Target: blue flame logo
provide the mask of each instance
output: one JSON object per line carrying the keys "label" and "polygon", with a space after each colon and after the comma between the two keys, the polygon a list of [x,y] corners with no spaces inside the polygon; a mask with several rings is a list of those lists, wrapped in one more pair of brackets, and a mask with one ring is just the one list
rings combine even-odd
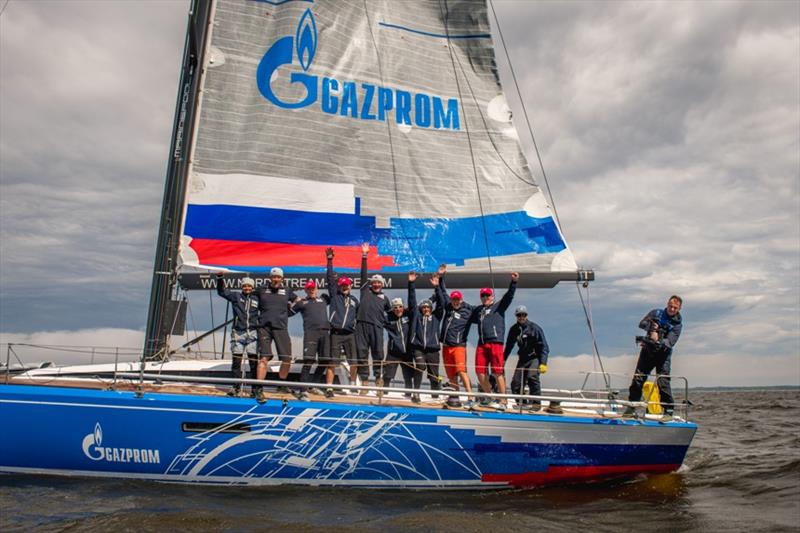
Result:
{"label": "blue flame logo", "polygon": [[311,64],[315,55],[317,43],[317,34],[315,21],[309,8],[307,9],[301,18],[297,28],[295,40],[297,55],[299,62],[303,69],[307,71]]}
{"label": "blue flame logo", "polygon": [[102,429],[99,423],[97,423],[95,427],[94,434],[94,444],[99,447],[102,443]]}

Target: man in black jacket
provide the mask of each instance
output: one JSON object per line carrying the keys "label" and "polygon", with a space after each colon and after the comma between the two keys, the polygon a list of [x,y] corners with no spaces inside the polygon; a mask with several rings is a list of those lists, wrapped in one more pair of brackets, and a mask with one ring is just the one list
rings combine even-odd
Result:
{"label": "man in black jacket", "polygon": [[[478,344],[476,350],[475,368],[483,392],[490,393],[491,388],[487,375],[489,367],[497,380],[499,392],[504,395],[506,391],[504,373],[503,342],[505,334],[505,312],[511,304],[519,277],[519,273],[513,272],[508,290],[499,302],[495,302],[493,288],[484,288],[480,290],[481,305],[475,306],[468,320],[465,335],[468,335],[471,324],[478,324]],[[504,399],[502,402],[492,401],[488,406],[502,411],[506,409],[507,403]]]}
{"label": "man in black jacket", "polygon": [[[525,306],[518,306],[515,312],[517,320],[515,324],[511,326],[505,343],[504,358],[508,358],[515,345],[518,347],[517,353],[518,359],[512,380],[511,389],[513,394],[523,394],[523,385],[527,382],[529,389],[529,394],[535,396],[541,396],[540,374],[546,373],[549,350],[542,328],[528,319],[528,314]],[[523,404],[532,410],[538,410],[541,404],[539,400],[524,400]],[[561,412],[553,404],[551,412]]]}
{"label": "man in black jacket", "polygon": [[[297,300],[292,307],[293,312],[303,315],[303,355],[300,382],[307,383],[311,381],[311,367],[317,362],[317,369],[314,375],[313,382],[319,382],[321,377],[329,370],[333,372],[330,362],[330,348],[329,344],[330,328],[328,313],[328,306],[330,299],[329,294],[318,294],[317,284],[312,280],[308,280],[305,285],[306,298]],[[297,396],[301,399],[307,399],[306,390],[299,390]],[[313,388],[309,391],[316,394],[321,394],[320,389]]]}
{"label": "man in black jacket", "polygon": [[[330,385],[334,379],[333,367],[344,356],[350,366],[350,373],[351,381],[355,381],[357,368],[357,348],[355,336],[356,320],[360,301],[352,293],[352,280],[346,276],[338,277],[333,270],[334,248],[327,248],[325,252],[327,261],[326,279],[330,302],[330,325],[331,329],[330,346],[331,365],[326,372],[326,383]],[[333,390],[329,387],[325,392],[326,397],[333,397]]]}
{"label": "man in black jacket", "polygon": [[[445,284],[446,265],[441,265],[437,275],[433,276],[431,281],[434,286],[437,306],[443,308],[443,313],[440,336],[445,370],[449,383],[455,390],[459,390],[458,380],[462,381],[465,391],[471,394],[471,385],[466,366],[466,325],[472,311],[473,306],[463,301],[463,296],[460,291],[454,290],[448,295]],[[467,407],[472,407],[472,402],[469,395]],[[453,406],[458,402],[449,399],[449,404]]]}
{"label": "man in black jacket", "polygon": [[[218,272],[216,287],[219,295],[231,303],[234,316],[231,332],[231,339],[230,344],[232,356],[232,377],[236,379],[242,379],[242,363],[243,355],[247,353],[249,362],[250,374],[250,379],[257,379],[257,330],[259,321],[258,298],[253,292],[254,280],[248,276],[241,280],[241,292],[235,292],[225,287],[223,280],[224,273]],[[232,388],[227,395],[232,396],[238,396],[241,391],[241,384],[237,383]]]}
{"label": "man in black jacket", "polygon": [[394,378],[398,365],[402,365],[402,372],[404,379],[405,388],[409,389],[414,388],[418,390],[421,382],[421,373],[417,372],[417,368],[411,355],[409,345],[411,320],[414,308],[416,308],[416,296],[415,283],[417,276],[415,272],[410,272],[408,276],[408,308],[404,307],[402,298],[395,298],[391,300],[391,310],[386,317],[386,330],[388,337],[387,349],[385,359],[381,364],[378,381],[380,386],[388,386]]}
{"label": "man in black jacket", "polygon": [[[670,376],[672,351],[682,331],[682,318],[680,312],[682,305],[682,299],[676,295],[671,295],[664,309],[653,309],[639,322],[639,328],[646,331],[647,335],[640,338],[641,350],[637,361],[635,373],[629,389],[629,401],[641,401],[643,384],[650,373],[654,368],[658,376],[657,384],[665,420],[671,419],[674,411],[674,401],[671,391]],[[635,413],[630,407],[625,410],[625,416],[631,416]]]}
{"label": "man in black jacket", "polygon": [[[369,358],[371,353],[373,362],[381,362],[384,358],[384,328],[386,315],[391,309],[389,298],[382,292],[385,284],[383,277],[378,274],[373,275],[368,281],[367,276],[367,259],[370,247],[368,243],[363,243],[362,250],[360,302],[358,309],[356,329],[356,341],[358,350],[357,373],[365,387],[369,382]],[[376,379],[381,365],[376,365]],[[360,394],[367,394],[365,390]]]}
{"label": "man in black jacket", "polygon": [[[258,333],[259,353],[259,360],[257,372],[258,379],[265,379],[267,372],[267,363],[272,357],[272,343],[274,342],[280,362],[279,378],[284,381],[288,376],[292,360],[291,340],[288,331],[288,319],[291,306],[298,298],[292,290],[283,286],[283,272],[281,268],[272,268],[270,274],[270,284],[258,291],[260,318]],[[260,386],[257,390],[257,399],[261,400],[265,399]],[[279,392],[289,392],[287,387],[279,387]]]}

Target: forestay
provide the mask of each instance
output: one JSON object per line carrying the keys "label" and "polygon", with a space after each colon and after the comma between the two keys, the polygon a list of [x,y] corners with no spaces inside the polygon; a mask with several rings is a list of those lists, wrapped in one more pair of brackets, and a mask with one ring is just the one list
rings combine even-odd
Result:
{"label": "forestay", "polygon": [[523,155],[497,73],[486,6],[483,0],[361,1],[216,0],[204,60],[205,69],[185,204],[180,251],[181,273],[206,269],[258,273],[278,265],[288,273],[317,275],[325,269],[325,247],[335,247],[337,271],[358,271],[363,241],[371,243],[369,270],[390,274],[411,270],[434,271],[441,262],[462,279],[487,280],[489,272],[537,273],[549,279],[576,279],[578,268]]}

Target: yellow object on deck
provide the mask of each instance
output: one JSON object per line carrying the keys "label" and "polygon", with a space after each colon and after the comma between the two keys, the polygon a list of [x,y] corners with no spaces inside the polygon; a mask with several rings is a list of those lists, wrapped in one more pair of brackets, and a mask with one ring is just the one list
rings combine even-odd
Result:
{"label": "yellow object on deck", "polygon": [[650,414],[662,414],[663,411],[660,402],[660,396],[658,387],[656,383],[649,381],[644,383],[643,388],[643,395],[644,401],[648,402],[647,411]]}

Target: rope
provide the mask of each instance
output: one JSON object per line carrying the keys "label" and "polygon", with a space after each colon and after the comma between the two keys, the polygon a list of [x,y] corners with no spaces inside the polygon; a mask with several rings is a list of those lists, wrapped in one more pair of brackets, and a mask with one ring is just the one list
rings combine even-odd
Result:
{"label": "rope", "polygon": [[[407,246],[419,269],[423,269],[423,264],[418,261],[419,257],[416,253],[405,230],[405,225],[402,221],[398,182],[392,130],[389,120],[385,121],[388,137],[392,170],[393,184],[396,208],[401,234],[406,242]],[[375,50],[381,85],[385,85],[384,75],[381,58],[374,33],[372,23],[367,6],[367,0],[363,0],[364,9],[370,34],[372,45]]]}
{"label": "rope", "polygon": [[448,50],[453,70],[454,78],[460,102],[462,102],[462,111],[464,118],[464,127],[467,138],[477,195],[478,202],[480,211],[486,249],[488,266],[492,288],[495,289],[495,282],[488,233],[488,229],[486,224],[485,215],[478,176],[473,145],[466,113],[463,107],[464,101],[453,52],[448,23],[449,13],[447,6],[447,0],[440,0],[439,4],[445,32],[447,39]]}
{"label": "rope", "polygon": [[[589,302],[588,307],[581,291],[581,282],[576,282],[576,287],[578,292],[592,341],[593,351],[596,358],[599,364],[607,390],[611,391],[611,384],[609,378],[605,372],[601,356],[599,350],[594,330],[591,309],[591,303]],[[587,300],[589,300],[590,294],[589,292],[588,283],[585,286],[587,293]]]}

